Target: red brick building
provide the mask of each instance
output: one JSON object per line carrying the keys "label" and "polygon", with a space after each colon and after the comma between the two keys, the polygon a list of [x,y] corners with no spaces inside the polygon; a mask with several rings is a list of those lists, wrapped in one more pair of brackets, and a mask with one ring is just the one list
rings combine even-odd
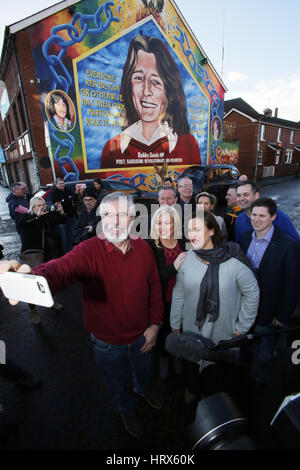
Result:
{"label": "red brick building", "polygon": [[[21,180],[27,183],[30,191],[35,191],[39,186],[41,180],[51,181],[53,177],[51,163],[45,141],[45,132],[39,97],[38,84],[39,78],[35,76],[32,49],[28,30],[25,23],[33,20],[29,18],[10,26],[6,27],[3,44],[0,67],[0,102],[1,106],[0,119],[0,145],[4,152],[6,163],[2,167],[2,180],[5,186]],[[34,16],[36,22],[44,16],[55,12],[58,6],[54,6]]]}
{"label": "red brick building", "polygon": [[264,114],[260,114],[241,98],[229,100],[224,102],[224,122],[229,123],[233,129],[233,138],[239,141],[239,160],[237,166],[242,174],[246,174],[249,178],[258,180],[263,178],[272,176],[276,177],[297,174],[300,169],[300,122],[295,122],[282,119],[277,116],[277,110],[275,110],[275,116],[272,116],[272,110],[267,109]]}

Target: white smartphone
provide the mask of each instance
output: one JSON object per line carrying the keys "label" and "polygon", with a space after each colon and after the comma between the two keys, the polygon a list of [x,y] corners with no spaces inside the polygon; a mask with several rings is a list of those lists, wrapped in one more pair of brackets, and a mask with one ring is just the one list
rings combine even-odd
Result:
{"label": "white smartphone", "polygon": [[53,307],[54,301],[46,279],[44,277],[31,274],[27,274],[12,272],[7,272],[0,275],[0,286],[6,298],[46,307]]}

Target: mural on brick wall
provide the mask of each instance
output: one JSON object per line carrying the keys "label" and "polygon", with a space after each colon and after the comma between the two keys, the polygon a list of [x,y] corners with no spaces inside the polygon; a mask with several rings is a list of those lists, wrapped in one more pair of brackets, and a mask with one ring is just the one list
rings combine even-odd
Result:
{"label": "mural on brick wall", "polygon": [[221,148],[222,148],[219,160],[219,163],[224,164],[228,164],[235,165],[235,167],[238,163],[239,153],[239,141],[223,141],[222,144]]}
{"label": "mural on brick wall", "polygon": [[158,171],[164,166],[166,173],[174,179],[188,166],[196,164],[218,163],[218,154],[222,139],[222,125],[224,89],[211,69],[171,1],[121,0],[109,1],[83,0],[31,26],[30,33],[44,119],[48,126],[52,153],[57,176],[63,176],[66,181],[93,177],[114,178],[144,188],[155,189],[159,183]]}

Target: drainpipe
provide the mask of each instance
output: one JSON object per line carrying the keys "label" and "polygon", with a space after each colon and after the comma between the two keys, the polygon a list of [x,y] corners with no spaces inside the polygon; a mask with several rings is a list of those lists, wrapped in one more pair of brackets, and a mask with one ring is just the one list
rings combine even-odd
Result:
{"label": "drainpipe", "polygon": [[258,152],[260,148],[260,140],[261,126],[261,122],[259,118],[258,121],[258,125],[257,140],[256,151],[255,160],[254,177],[254,181],[258,180],[257,179],[257,175],[258,157]]}

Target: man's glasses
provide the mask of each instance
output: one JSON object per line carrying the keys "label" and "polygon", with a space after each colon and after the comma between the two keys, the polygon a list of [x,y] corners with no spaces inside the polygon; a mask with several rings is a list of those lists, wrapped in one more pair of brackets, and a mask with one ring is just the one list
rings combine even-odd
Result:
{"label": "man's glasses", "polygon": [[101,216],[103,217],[110,218],[120,217],[118,218],[124,218],[122,219],[129,217],[128,213],[122,212],[120,213],[105,213]]}

